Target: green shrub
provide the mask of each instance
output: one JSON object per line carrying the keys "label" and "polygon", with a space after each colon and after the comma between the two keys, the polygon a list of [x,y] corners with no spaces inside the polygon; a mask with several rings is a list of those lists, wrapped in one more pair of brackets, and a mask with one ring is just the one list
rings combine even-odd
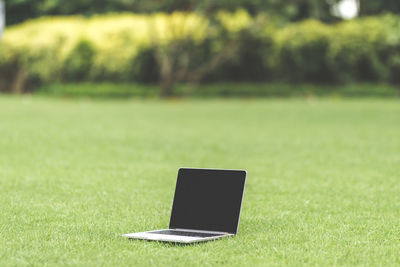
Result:
{"label": "green shrub", "polygon": [[275,42],[273,68],[279,71],[276,79],[298,82],[329,83],[360,82],[396,82],[399,64],[400,32],[400,17],[392,15],[370,17],[343,22],[329,26],[316,21],[307,21],[289,25],[277,31],[274,37]]}
{"label": "green shrub", "polygon": [[385,41],[386,29],[382,20],[383,19],[369,18],[356,20],[340,24],[332,29],[329,56],[329,62],[333,69],[337,80],[342,81],[386,81],[388,77],[389,69],[379,54],[379,50],[385,45]]}
{"label": "green shrub", "polygon": [[[189,66],[202,66],[218,49],[222,49],[233,36],[239,38],[240,44],[236,54],[204,78],[205,82],[218,81],[322,83],[336,84],[360,82],[387,82],[400,84],[400,16],[388,15],[350,20],[334,24],[326,24],[312,20],[291,24],[277,26],[269,19],[251,18],[244,10],[233,13],[221,12],[217,17],[223,27],[224,31],[215,31],[214,23],[197,14],[191,13],[174,13],[170,15],[159,13],[149,15],[127,14],[113,14],[85,18],[78,16],[65,17],[41,18],[8,28],[0,45],[0,91],[32,90],[39,85],[62,82],[113,82],[156,83],[160,77],[159,68],[155,55],[154,45],[163,46],[182,39],[187,40],[187,50],[192,51],[187,59]],[[221,38],[221,33],[227,37]]]}
{"label": "green shrub", "polygon": [[[273,77],[273,69],[268,67],[267,60],[273,45],[272,40],[269,36],[263,36],[255,34],[251,32],[246,31],[241,33],[240,44],[237,53],[231,57],[228,61],[221,65],[217,70],[206,77],[205,82],[212,81],[250,81],[254,82],[271,81]],[[263,54],[265,50],[266,55]]]}
{"label": "green shrub", "polygon": [[77,81],[84,81],[90,78],[91,71],[95,54],[95,50],[91,42],[86,40],[80,40],[77,44],[71,51],[66,58],[64,63],[63,72],[63,80],[76,82]]}
{"label": "green shrub", "polygon": [[323,24],[317,21],[307,21],[302,23],[291,25],[283,29],[276,32],[275,43],[276,47],[275,49],[277,60],[275,67],[278,69],[278,79],[285,81],[296,82],[332,82],[332,71],[328,63],[327,59],[330,43],[330,27]]}
{"label": "green shrub", "polygon": [[[177,12],[169,15],[160,13],[149,15],[121,14],[114,14],[84,18],[79,16],[63,17],[46,17],[26,22],[6,29],[4,37],[0,46],[0,70],[8,70],[1,73],[0,77],[3,90],[7,90],[15,84],[17,75],[23,77],[24,88],[29,85],[46,84],[61,81],[145,81],[158,78],[157,69],[151,49],[153,34],[157,36],[156,41],[160,44],[164,44],[178,38],[191,39],[196,43],[201,42],[205,35],[205,26],[208,22],[200,15]],[[179,31],[171,31],[173,27],[179,28]],[[23,69],[23,75],[18,75]]]}
{"label": "green shrub", "polygon": [[[392,85],[384,84],[351,84],[335,86],[328,85],[324,85],[276,83],[245,83],[222,83],[202,84],[195,88],[183,84],[179,84],[173,88],[172,95],[176,97],[185,97],[189,96],[198,97],[247,97],[251,98],[256,97],[315,97],[332,97],[336,98],[347,97],[369,97],[392,98],[398,96],[398,88]],[[55,84],[47,85],[40,88],[38,93],[49,96],[87,98],[115,98],[138,97],[144,97],[149,98],[158,96],[158,89],[157,85],[147,84],[125,83],[57,83]]]}
{"label": "green shrub", "polygon": [[139,49],[136,56],[132,58],[130,66],[128,68],[127,76],[124,80],[132,82],[150,83],[156,81],[158,81],[159,77],[159,69],[155,57],[155,51],[150,47],[144,47]]}

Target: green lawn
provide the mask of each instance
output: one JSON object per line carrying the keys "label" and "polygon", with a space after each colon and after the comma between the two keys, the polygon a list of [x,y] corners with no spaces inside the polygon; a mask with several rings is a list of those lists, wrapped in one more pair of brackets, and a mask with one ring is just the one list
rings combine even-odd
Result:
{"label": "green lawn", "polygon": [[[317,100],[192,100],[167,102],[152,100],[101,101],[1,97],[0,103],[0,266],[31,265],[77,265],[92,266],[105,265],[170,266],[217,265],[391,265],[400,264],[400,101],[390,100]],[[177,170],[180,166],[247,169],[248,177],[238,236],[217,241],[187,246],[141,241],[132,241],[121,238],[123,233],[168,227]]]}

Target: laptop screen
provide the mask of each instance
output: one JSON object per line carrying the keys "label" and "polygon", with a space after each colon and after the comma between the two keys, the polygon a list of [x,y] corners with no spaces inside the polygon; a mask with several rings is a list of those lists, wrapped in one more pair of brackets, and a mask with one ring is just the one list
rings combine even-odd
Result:
{"label": "laptop screen", "polygon": [[223,232],[236,233],[237,231],[243,194],[245,183],[246,171],[229,170],[191,169],[181,168],[178,173],[178,177],[176,187],[170,223],[170,228],[175,228]]}

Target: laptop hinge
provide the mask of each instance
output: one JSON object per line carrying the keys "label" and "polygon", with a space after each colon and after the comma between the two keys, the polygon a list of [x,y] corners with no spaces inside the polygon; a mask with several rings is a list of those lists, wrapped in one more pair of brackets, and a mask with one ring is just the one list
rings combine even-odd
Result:
{"label": "laptop hinge", "polygon": [[175,228],[171,228],[169,229],[175,230],[191,232],[207,233],[216,234],[234,234],[232,233],[227,232],[211,231],[191,229]]}

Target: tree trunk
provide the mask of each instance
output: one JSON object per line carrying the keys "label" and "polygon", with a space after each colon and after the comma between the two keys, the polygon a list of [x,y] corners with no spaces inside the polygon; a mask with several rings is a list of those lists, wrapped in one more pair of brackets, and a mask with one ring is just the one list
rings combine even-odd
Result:
{"label": "tree trunk", "polygon": [[172,91],[174,84],[170,78],[162,78],[160,82],[160,97],[162,98],[166,98],[170,96],[171,96]]}
{"label": "tree trunk", "polygon": [[19,67],[14,79],[11,85],[11,92],[14,94],[22,94],[25,85],[26,79],[26,74],[25,70],[21,67]]}
{"label": "tree trunk", "polygon": [[368,15],[368,11],[365,4],[365,0],[357,0],[358,14],[359,17],[363,16]]}
{"label": "tree trunk", "polygon": [[177,53],[174,53],[168,49],[164,50],[159,46],[156,51],[156,58],[160,67],[160,97],[165,98],[171,96],[173,87],[176,81],[174,74],[176,73],[174,61],[178,55]]}

